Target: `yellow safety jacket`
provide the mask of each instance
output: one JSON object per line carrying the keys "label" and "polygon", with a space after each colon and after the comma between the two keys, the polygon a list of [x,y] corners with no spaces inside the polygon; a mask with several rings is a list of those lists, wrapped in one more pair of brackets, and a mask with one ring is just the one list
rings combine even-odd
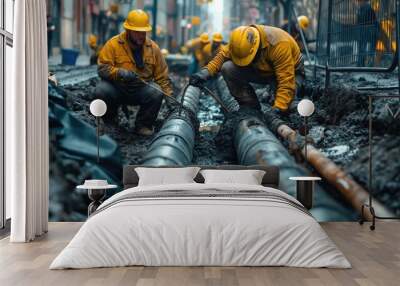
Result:
{"label": "yellow safety jacket", "polygon": [[168,75],[168,67],[158,45],[152,40],[147,38],[143,47],[143,59],[144,67],[140,68],[136,65],[131,48],[126,38],[126,32],[122,32],[122,33],[110,39],[100,51],[98,61],[98,70],[100,77],[112,80],[117,80],[117,73],[119,68],[121,68],[135,72],[143,80],[147,82],[152,81],[156,82],[167,95],[172,95],[173,91],[171,82]]}
{"label": "yellow safety jacket", "polygon": [[[281,110],[287,110],[295,95],[296,84],[295,79],[295,70],[302,65],[302,59],[300,50],[294,39],[286,32],[281,29],[275,27],[260,25],[253,25],[260,32],[260,41],[259,54],[250,66],[258,70],[262,75],[269,76],[275,76],[277,81],[277,88],[274,105]],[[224,46],[214,59],[210,61],[206,67],[211,75],[217,74],[221,69],[224,62],[231,59],[229,44]]]}
{"label": "yellow safety jacket", "polygon": [[190,51],[192,51],[200,67],[204,67],[206,64],[206,56],[203,50],[203,49],[206,44],[202,43],[200,38],[196,38],[187,42],[185,46]]}
{"label": "yellow safety jacket", "polygon": [[387,20],[382,20],[380,23],[380,29],[381,33],[379,38],[376,44],[376,50],[379,52],[392,52],[396,51],[396,41],[395,28],[394,21],[390,19],[385,19]]}

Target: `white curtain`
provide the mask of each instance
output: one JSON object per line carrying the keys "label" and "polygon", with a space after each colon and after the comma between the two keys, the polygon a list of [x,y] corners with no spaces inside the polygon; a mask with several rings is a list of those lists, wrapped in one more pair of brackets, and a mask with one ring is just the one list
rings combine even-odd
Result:
{"label": "white curtain", "polygon": [[11,219],[11,233],[10,242],[28,242],[48,231],[48,154],[49,150],[48,141],[48,103],[47,80],[48,71],[47,52],[46,0],[19,0],[15,3],[14,32],[14,45],[13,52],[14,60],[13,83],[12,94],[6,96],[6,187],[10,189],[12,194]]}

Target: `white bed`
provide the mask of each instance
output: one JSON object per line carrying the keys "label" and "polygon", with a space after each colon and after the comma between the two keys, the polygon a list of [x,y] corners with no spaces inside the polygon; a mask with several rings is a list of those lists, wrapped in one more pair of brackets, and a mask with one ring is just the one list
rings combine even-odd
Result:
{"label": "white bed", "polygon": [[[261,186],[232,184],[204,184],[192,183],[174,185],[134,187],[119,193],[110,198],[101,205],[96,213],[87,220],[73,239],[51,264],[50,269],[108,267],[135,265],[158,266],[276,266],[350,268],[350,263],[323,230],[315,219],[304,209],[299,207],[300,203],[285,193],[276,189]],[[191,196],[195,193],[200,196]]]}

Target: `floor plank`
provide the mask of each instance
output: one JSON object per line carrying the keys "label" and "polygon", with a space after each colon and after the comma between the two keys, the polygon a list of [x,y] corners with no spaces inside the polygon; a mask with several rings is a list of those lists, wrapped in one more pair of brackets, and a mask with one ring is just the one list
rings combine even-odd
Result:
{"label": "floor plank", "polygon": [[39,285],[64,285],[68,286],[77,285],[89,286],[94,285],[176,286],[186,285],[201,286],[214,286],[218,285],[237,286],[295,285],[314,286],[324,285],[375,286],[395,286],[399,285],[398,273],[400,273],[400,222],[379,222],[375,231],[370,231],[367,225],[360,226],[354,222],[332,222],[321,224],[331,238],[345,254],[352,264],[353,269],[314,269],[279,267],[132,267],[107,268],[97,269],[49,271],[48,267],[57,254],[61,251],[80,228],[81,223],[49,223],[49,233],[31,243],[26,244],[10,243],[8,238],[0,240],[0,285],[7,286],[28,285],[32,286]]}

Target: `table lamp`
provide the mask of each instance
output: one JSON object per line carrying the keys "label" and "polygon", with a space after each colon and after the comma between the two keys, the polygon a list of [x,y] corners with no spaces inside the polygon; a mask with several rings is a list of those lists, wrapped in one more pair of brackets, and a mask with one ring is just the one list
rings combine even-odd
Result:
{"label": "table lamp", "polygon": [[100,117],[101,117],[105,114],[107,110],[107,106],[105,102],[103,100],[99,99],[96,99],[92,101],[90,105],[90,111],[93,116],[95,116],[96,120],[96,124],[97,150],[97,163],[101,162],[100,161],[99,150],[99,135],[100,137],[99,131]]}
{"label": "table lamp", "polygon": [[305,133],[305,159],[307,162],[307,144],[308,122],[308,117],[312,115],[314,112],[315,108],[314,104],[311,100],[307,99],[303,99],[298,103],[297,108],[299,114],[304,117]]}

